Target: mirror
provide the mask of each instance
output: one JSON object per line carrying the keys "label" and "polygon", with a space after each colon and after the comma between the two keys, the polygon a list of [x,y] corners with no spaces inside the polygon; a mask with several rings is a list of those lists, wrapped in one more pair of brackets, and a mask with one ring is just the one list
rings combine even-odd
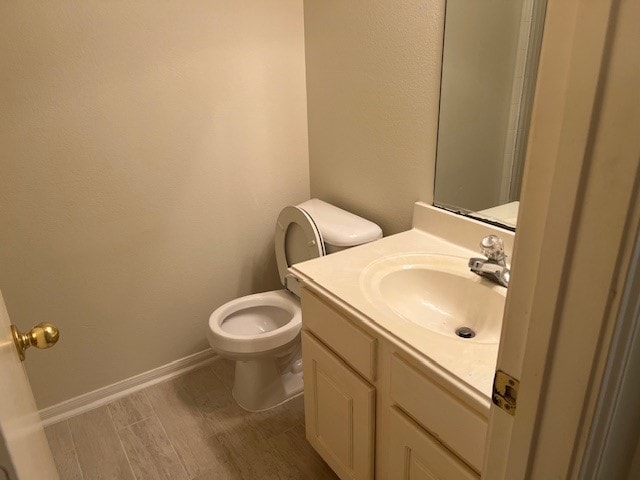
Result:
{"label": "mirror", "polygon": [[516,225],[524,161],[546,4],[546,0],[447,0],[446,8],[442,78],[436,165],[434,204],[443,208],[514,229]]}

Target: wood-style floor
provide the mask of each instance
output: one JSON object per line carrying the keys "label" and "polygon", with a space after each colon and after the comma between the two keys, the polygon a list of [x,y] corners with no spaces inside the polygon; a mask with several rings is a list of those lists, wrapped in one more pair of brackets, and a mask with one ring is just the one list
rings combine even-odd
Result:
{"label": "wood-style floor", "polygon": [[334,479],[338,478],[306,441],[304,433],[304,409],[302,396],[267,412],[249,413],[237,406],[230,393],[233,376],[233,364],[218,358],[214,363],[164,383],[158,384],[107,405],[46,428],[46,433],[62,480],[128,480],[283,479]]}

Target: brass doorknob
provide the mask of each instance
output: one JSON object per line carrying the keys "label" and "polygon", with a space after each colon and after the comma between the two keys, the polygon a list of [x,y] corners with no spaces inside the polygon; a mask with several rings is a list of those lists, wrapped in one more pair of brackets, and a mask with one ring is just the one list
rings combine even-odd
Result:
{"label": "brass doorknob", "polygon": [[56,344],[59,338],[59,331],[56,326],[48,322],[44,322],[35,326],[27,333],[20,333],[15,325],[11,325],[11,328],[14,340],[21,361],[25,359],[25,351],[31,346],[41,349],[49,348]]}

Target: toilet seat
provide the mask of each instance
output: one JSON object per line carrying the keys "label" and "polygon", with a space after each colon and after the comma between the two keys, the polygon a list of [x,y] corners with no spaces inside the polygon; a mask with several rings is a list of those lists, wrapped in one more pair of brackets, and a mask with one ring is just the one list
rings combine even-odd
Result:
{"label": "toilet seat", "polygon": [[[281,212],[277,220],[275,234],[275,247],[278,270],[282,284],[287,288],[287,278],[290,274],[288,269],[292,264],[320,257],[325,255],[324,243],[320,232],[311,216],[302,209],[294,206],[287,206]],[[299,246],[295,251],[289,245]]]}
{"label": "toilet seat", "polygon": [[[226,303],[212,313],[209,320],[208,338],[211,346],[219,352],[236,355],[240,354],[251,355],[276,350],[293,340],[299,335],[302,318],[299,300],[292,294],[285,290],[277,290],[245,296]],[[286,321],[273,322],[273,326],[280,324],[278,328],[256,334],[249,331],[245,332],[235,331],[224,327],[225,321],[237,314],[241,314],[255,308],[255,312],[251,314],[255,321],[260,321],[260,316],[269,314],[269,309],[276,309],[284,311],[290,318]]]}

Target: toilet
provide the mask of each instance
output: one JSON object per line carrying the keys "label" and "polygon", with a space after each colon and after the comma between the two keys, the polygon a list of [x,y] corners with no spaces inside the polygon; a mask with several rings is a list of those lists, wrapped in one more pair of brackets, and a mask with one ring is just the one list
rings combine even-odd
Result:
{"label": "toilet", "polygon": [[302,318],[299,296],[300,290],[299,280],[288,270],[291,265],[382,238],[382,232],[379,226],[365,219],[317,199],[312,199],[295,206],[287,206],[280,213],[276,223],[275,236],[276,257],[280,279],[285,289],[245,296],[226,303],[214,311],[209,318],[208,339],[211,346],[220,356],[235,361],[235,377],[232,391],[234,399],[244,409],[250,411],[263,411],[279,405],[301,393],[303,389],[300,333]]}

